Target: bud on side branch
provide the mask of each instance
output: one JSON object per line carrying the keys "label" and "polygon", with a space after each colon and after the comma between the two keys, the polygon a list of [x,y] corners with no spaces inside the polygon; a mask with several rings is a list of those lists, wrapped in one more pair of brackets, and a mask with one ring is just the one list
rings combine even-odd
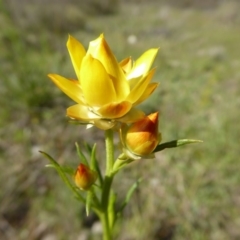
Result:
{"label": "bud on side branch", "polygon": [[149,115],[140,120],[135,122],[128,127],[125,127],[125,129],[123,129],[121,139],[122,139],[122,143],[124,147],[124,152],[131,158],[138,159],[142,157],[150,157],[150,156],[154,150],[161,140],[160,137],[161,136],[158,131],[158,112]]}
{"label": "bud on side branch", "polygon": [[89,168],[89,167],[81,163],[78,167],[75,173],[74,179],[75,181],[76,186],[80,188],[81,189],[86,191],[90,189],[90,187],[94,184],[97,179],[97,173]]}

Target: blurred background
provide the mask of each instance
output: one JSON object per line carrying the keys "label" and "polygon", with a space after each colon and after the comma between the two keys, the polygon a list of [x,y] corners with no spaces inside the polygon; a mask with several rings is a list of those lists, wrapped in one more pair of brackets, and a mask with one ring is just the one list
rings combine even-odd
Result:
{"label": "blurred background", "polygon": [[0,240],[80,240],[101,239],[98,219],[93,215],[86,218],[83,206],[78,203],[53,169],[45,168],[48,161],[37,151],[41,150],[49,153],[62,164],[68,164],[75,168],[79,162],[74,145],[76,141],[81,146],[85,140],[91,143],[98,142],[97,149],[100,163],[104,166],[103,133],[95,129],[86,131],[84,127],[71,125],[65,115],[65,109],[74,103],[47,79],[47,73],[56,73],[71,78],[76,78],[65,46],[69,34],[80,40],[87,49],[88,42],[98,37],[103,31],[109,44],[119,61],[128,56],[136,59],[146,50],[153,47],[160,47],[160,52],[154,64],[158,68],[153,81],[161,82],[154,94],[141,107],[146,113],[161,111],[160,126],[164,142],[181,138],[201,139],[205,143],[165,150],[157,154],[156,159],[139,161],[126,168],[116,179],[114,183],[118,193],[119,199],[123,199],[129,186],[140,177],[144,179],[139,189],[133,196],[120,221],[119,227],[116,231],[116,240],[213,240],[240,239],[240,121],[240,3],[236,0],[141,0],[81,0],[0,0],[0,7],[0,147]]}

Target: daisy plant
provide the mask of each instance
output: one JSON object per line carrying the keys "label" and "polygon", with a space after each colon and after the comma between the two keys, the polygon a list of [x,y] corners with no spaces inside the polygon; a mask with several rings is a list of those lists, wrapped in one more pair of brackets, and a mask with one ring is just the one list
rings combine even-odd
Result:
{"label": "daisy plant", "polygon": [[[82,44],[70,35],[67,42],[67,47],[76,75],[76,79],[71,79],[55,74],[49,74],[48,77],[69,97],[77,104],[67,107],[66,114],[72,121],[92,127],[97,127],[105,132],[106,159],[105,164],[105,170],[101,169],[99,162],[97,159],[96,144],[92,146],[84,144],[90,156],[83,153],[83,149],[76,144],[76,149],[80,160],[75,169],[61,165],[52,157],[46,153],[40,152],[50,160],[49,167],[55,168],[65,183],[75,195],[76,199],[85,204],[87,216],[91,210],[98,216],[103,228],[103,240],[109,240],[113,239],[113,229],[117,219],[130,199],[134,191],[138,186],[140,179],[135,182],[126,194],[126,197],[121,206],[116,207],[116,195],[112,185],[113,180],[117,173],[132,162],[148,158],[154,158],[154,153],[167,148],[177,147],[186,144],[200,142],[199,140],[185,139],[161,143],[161,134],[158,127],[159,116],[158,112],[146,116],[144,112],[138,109],[136,106],[146,100],[154,91],[159,84],[151,81],[155,72],[155,68],[151,68],[159,49],[155,48],[150,49],[145,52],[135,61],[130,57],[118,62],[105,39],[102,33],[98,38],[90,42],[87,51]],[[121,148],[121,152],[119,156],[115,158],[114,134],[118,134]]]}

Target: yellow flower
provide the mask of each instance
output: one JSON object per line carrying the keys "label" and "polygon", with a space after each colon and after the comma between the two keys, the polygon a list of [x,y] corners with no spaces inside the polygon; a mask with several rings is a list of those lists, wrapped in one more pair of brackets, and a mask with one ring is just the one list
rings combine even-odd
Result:
{"label": "yellow flower", "polygon": [[74,178],[76,186],[83,190],[88,190],[94,183],[97,179],[97,173],[89,168],[89,167],[81,163],[78,167],[75,174]]}
{"label": "yellow flower", "polygon": [[158,112],[151,114],[136,122],[132,124],[128,127],[124,125],[121,129],[121,139],[124,149],[124,153],[129,157],[132,159],[141,159],[139,158],[144,157],[151,158],[155,156],[152,153],[161,140],[161,135],[158,131]]}
{"label": "yellow flower", "polygon": [[134,62],[129,57],[118,64],[102,33],[96,40],[90,42],[87,52],[79,41],[70,36],[67,42],[67,46],[78,80],[68,79],[56,74],[49,74],[50,79],[68,96],[77,103],[67,109],[67,116],[80,122],[92,124],[102,129],[108,129],[113,127],[117,122],[130,123],[140,119],[144,117],[144,113],[134,107],[145,100],[157,87],[158,83],[149,83],[154,74],[155,69],[150,70],[152,64],[159,49],[151,49],[147,51],[139,58]]}

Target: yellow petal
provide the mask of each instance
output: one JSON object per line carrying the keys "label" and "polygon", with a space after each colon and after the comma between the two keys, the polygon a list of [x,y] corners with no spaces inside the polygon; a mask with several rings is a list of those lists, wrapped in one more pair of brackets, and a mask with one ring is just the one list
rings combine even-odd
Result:
{"label": "yellow petal", "polygon": [[77,104],[72,106],[71,105],[68,109],[67,107],[67,116],[71,117],[71,118],[88,122],[95,119],[99,119],[101,117],[97,115],[88,109],[90,108],[89,107],[81,104]]}
{"label": "yellow petal", "polygon": [[93,57],[94,58],[98,59],[103,65],[107,72],[107,73],[113,77],[112,79],[115,90],[116,91],[117,101],[122,101],[129,93],[129,87],[122,69],[121,68],[118,63],[110,48],[105,40],[103,35],[100,35],[100,37],[90,43],[88,51]]}
{"label": "yellow petal", "polygon": [[59,75],[55,74],[48,74],[48,76],[61,90],[73,100],[78,103],[84,103],[83,94],[81,88],[81,87],[78,81],[69,80]]}
{"label": "yellow petal", "polygon": [[85,56],[86,52],[84,48],[80,42],[71,36],[69,35],[68,41],[67,42],[67,46],[70,56],[74,69],[78,78],[79,79],[81,63],[84,56]]}
{"label": "yellow petal", "polygon": [[131,103],[135,103],[143,94],[152,78],[154,74],[156,69],[152,69],[147,75],[138,82],[137,83],[131,91],[131,92],[127,98],[126,100],[130,101]]}
{"label": "yellow petal", "polygon": [[95,59],[89,54],[88,54],[83,58],[80,74],[80,81],[82,88],[83,93],[87,103],[90,105],[95,106],[100,106],[116,101],[116,95],[114,87],[111,78],[110,78],[101,62],[99,60]]}
{"label": "yellow petal", "polygon": [[134,104],[134,106],[139,104],[149,97],[157,87],[159,84],[160,83],[150,83],[147,87],[143,94],[142,95]]}
{"label": "yellow petal", "polygon": [[144,112],[135,108],[132,108],[127,114],[122,117],[118,119],[118,121],[126,123],[132,123],[137,121],[145,117],[145,116]]}
{"label": "yellow petal", "polygon": [[120,67],[122,68],[125,73],[129,73],[132,68],[132,61],[131,57],[129,57],[123,60],[119,63]]}
{"label": "yellow petal", "polygon": [[141,78],[142,80],[144,76],[138,76],[140,77],[132,78],[128,80],[130,88],[130,91],[132,91],[132,90],[137,84],[137,83],[141,81]]}
{"label": "yellow petal", "polygon": [[158,49],[154,48],[156,49],[150,49],[144,53],[138,58],[129,74],[127,75],[127,79],[135,78],[145,74],[148,72],[152,65],[158,51]]}
{"label": "yellow petal", "polygon": [[102,107],[97,111],[102,117],[102,118],[113,119],[119,118],[123,116],[129,112],[132,106],[132,104],[130,102],[124,101],[120,103],[111,103],[106,105]]}

